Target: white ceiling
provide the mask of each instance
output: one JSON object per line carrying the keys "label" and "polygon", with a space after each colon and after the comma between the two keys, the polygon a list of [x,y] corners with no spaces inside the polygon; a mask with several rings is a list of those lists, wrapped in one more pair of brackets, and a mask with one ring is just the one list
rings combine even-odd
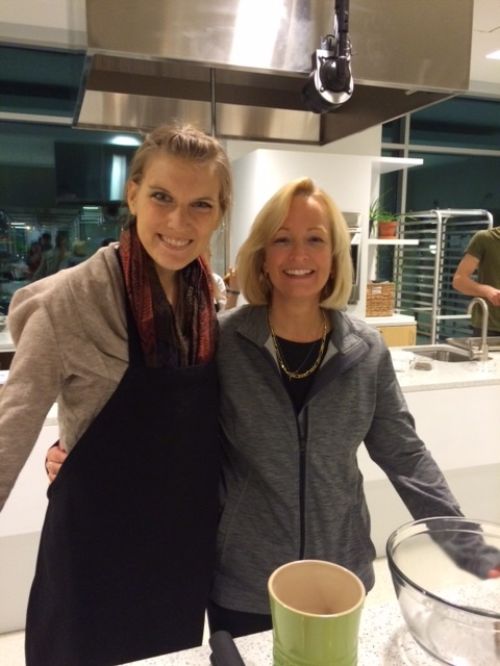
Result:
{"label": "white ceiling", "polygon": [[490,92],[500,96],[500,60],[485,59],[487,54],[500,49],[500,0],[475,0],[474,5],[473,33],[471,57],[470,85],[471,91],[482,92],[486,94]]}

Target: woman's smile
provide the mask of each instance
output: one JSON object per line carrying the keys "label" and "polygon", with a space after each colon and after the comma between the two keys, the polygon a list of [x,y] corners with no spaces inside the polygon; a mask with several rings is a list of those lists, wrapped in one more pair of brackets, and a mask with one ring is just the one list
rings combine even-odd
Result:
{"label": "woman's smile", "polygon": [[314,271],[310,269],[285,269],[284,272],[287,276],[294,278],[301,278],[308,277],[312,275],[313,275]]}
{"label": "woman's smile", "polygon": [[183,239],[175,238],[164,235],[158,234],[159,238],[164,245],[170,249],[171,248],[175,250],[182,250],[188,247],[193,241],[190,239]]}

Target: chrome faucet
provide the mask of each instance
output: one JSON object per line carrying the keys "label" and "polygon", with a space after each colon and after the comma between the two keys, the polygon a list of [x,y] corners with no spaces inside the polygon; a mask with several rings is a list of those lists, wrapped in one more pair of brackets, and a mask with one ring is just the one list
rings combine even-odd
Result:
{"label": "chrome faucet", "polygon": [[474,297],[469,303],[467,311],[470,316],[475,305],[479,305],[482,310],[481,342],[480,356],[480,360],[485,361],[488,359],[488,345],[487,341],[488,325],[488,316],[489,312],[486,300],[480,297]]}

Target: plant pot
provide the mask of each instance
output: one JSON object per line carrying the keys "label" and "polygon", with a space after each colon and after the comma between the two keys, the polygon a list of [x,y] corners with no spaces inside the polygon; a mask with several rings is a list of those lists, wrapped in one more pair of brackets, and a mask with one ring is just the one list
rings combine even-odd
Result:
{"label": "plant pot", "polygon": [[378,238],[396,238],[397,234],[397,230],[398,224],[397,220],[392,220],[388,221],[378,221],[377,226]]}

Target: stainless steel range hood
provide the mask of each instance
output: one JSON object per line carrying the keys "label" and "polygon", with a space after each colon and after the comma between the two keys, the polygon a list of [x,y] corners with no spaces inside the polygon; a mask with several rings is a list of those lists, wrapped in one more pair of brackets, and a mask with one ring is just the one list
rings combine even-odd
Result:
{"label": "stainless steel range hood", "polygon": [[176,120],[195,123],[207,131],[226,138],[279,141],[322,145],[450,97],[468,88],[474,0],[350,0],[350,34],[353,47],[352,68],[356,86],[352,98],[338,109],[320,116],[306,110],[300,93],[311,68],[311,54],[320,46],[320,38],[332,30],[334,0],[181,0],[148,0],[147,4],[131,0],[86,0],[89,64],[77,126],[144,131],[162,122]]}

